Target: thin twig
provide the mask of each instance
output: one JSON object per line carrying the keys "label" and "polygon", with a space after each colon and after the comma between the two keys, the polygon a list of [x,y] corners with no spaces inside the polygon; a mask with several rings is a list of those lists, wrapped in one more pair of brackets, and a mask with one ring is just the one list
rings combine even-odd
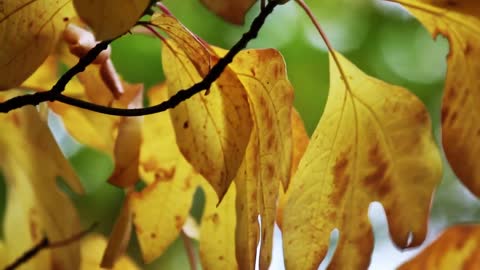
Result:
{"label": "thin twig", "polygon": [[181,233],[181,237],[183,241],[184,245],[187,255],[191,270],[197,270],[197,265],[195,253],[195,249],[193,245],[192,241],[182,230]]}
{"label": "thin twig", "polygon": [[61,93],[70,79],[76,74],[84,70],[87,65],[93,61],[103,48],[102,45],[106,48],[111,41],[105,41],[99,44],[95,47],[84,57],[80,59],[79,63],[62,76],[62,77],[50,91],[15,97],[0,104],[0,111],[5,113],[11,110],[27,105],[37,105],[41,102],[48,101],[58,101],[81,108],[105,114],[123,116],[139,116],[157,113],[176,107],[177,105],[203,90],[209,89],[214,82],[221,74],[228,64],[232,62],[235,55],[247,46],[248,42],[256,38],[267,17],[273,12],[274,8],[278,5],[277,1],[269,1],[267,5],[253,21],[248,31],[242,35],[241,39],[228,51],[226,55],[217,62],[203,79],[203,80],[186,89],[180,90],[168,100],[160,104],[145,108],[133,109],[124,109],[107,107],[66,96]]}
{"label": "thin twig", "polygon": [[4,268],[4,270],[11,270],[15,269],[28,261],[41,251],[45,249],[51,249],[56,248],[63,247],[72,243],[79,240],[89,233],[94,230],[98,223],[94,223],[88,228],[66,239],[54,242],[50,242],[48,238],[44,237],[40,242],[33,247],[26,251],[23,255],[18,258],[12,263]]}

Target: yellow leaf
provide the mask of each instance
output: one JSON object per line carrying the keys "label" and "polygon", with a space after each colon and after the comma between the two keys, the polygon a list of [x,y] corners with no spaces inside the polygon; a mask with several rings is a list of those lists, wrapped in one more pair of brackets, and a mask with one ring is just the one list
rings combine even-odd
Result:
{"label": "yellow leaf", "polygon": [[[228,189],[240,166],[249,140],[252,127],[252,122],[246,90],[240,81],[236,73],[227,67],[213,85],[208,95],[198,94],[193,96],[170,111],[176,134],[177,142],[181,151],[185,157],[200,174],[205,177],[214,188],[220,200]],[[174,95],[181,89],[187,88],[197,82],[201,81],[215,61],[220,58],[202,43],[185,44],[184,34],[176,33],[189,31],[176,29],[170,35],[173,40],[163,47],[162,59],[170,96]],[[187,54],[181,49],[187,45],[199,48],[196,53]],[[206,61],[204,57],[205,51],[212,62]]]}
{"label": "yellow leaf", "polygon": [[[106,115],[78,108],[58,102],[52,102],[48,106],[62,118],[64,124],[69,134],[81,143],[99,150],[113,157],[114,147],[116,139],[117,129],[120,124],[121,117]],[[118,100],[115,100],[111,92],[99,75],[99,67],[96,65],[89,65],[86,70],[79,75],[79,81],[75,80],[68,84],[66,90],[65,94],[106,106],[111,105],[117,107],[126,108],[139,93],[143,90],[143,86],[138,84],[133,85],[122,82],[125,92]]]}
{"label": "yellow leaf", "polygon": [[[476,144],[480,134],[480,108],[475,101],[480,99],[480,81],[478,77],[480,70],[480,49],[478,45],[480,41],[480,5],[475,1],[449,1],[448,5],[445,1],[422,1],[402,0],[397,2],[403,4],[432,33],[433,37],[442,34],[448,38],[450,46],[450,52],[448,56],[448,66],[442,108],[442,141],[447,158],[453,170],[461,180],[476,196],[480,196],[480,168],[477,163],[477,158],[480,153],[480,145]],[[430,2],[435,2],[435,6],[429,5]]]}
{"label": "yellow leaf", "polygon": [[231,185],[220,204],[217,207],[216,193],[206,181],[202,181],[201,186],[205,193],[206,201],[200,229],[200,257],[203,269],[207,270],[224,269],[234,270],[238,268],[235,253],[235,227],[236,223],[235,200],[236,191],[235,190],[235,185]]}
{"label": "yellow leaf", "polygon": [[[235,72],[247,91],[254,122],[254,126],[243,164],[235,180],[237,191],[237,256],[240,269],[252,269],[255,263],[255,256],[258,236],[257,215],[261,216],[261,243],[259,264],[261,269],[268,269],[271,260],[273,232],[276,215],[276,207],[279,188],[282,182],[286,188],[290,177],[292,150],[291,114],[293,98],[293,88],[286,78],[285,62],[279,52],[273,49],[264,50],[248,50],[240,52],[235,58],[231,65],[231,69]],[[241,241],[250,241],[244,244],[244,249],[239,249]],[[246,262],[251,263],[248,267],[241,265]],[[248,233],[248,227],[252,228],[252,235]],[[248,211],[243,217],[242,209]],[[252,210],[256,207],[258,208],[258,212]],[[251,254],[247,261],[245,256]],[[247,230],[246,234],[241,230]],[[227,52],[223,51],[219,55]]]}
{"label": "yellow leaf", "polygon": [[[114,171],[109,179],[109,183],[118,187],[125,188],[131,187],[137,183],[140,178],[139,174],[140,152],[142,141],[142,131],[143,117],[122,117],[119,124],[117,137],[116,137],[114,149],[115,165]],[[138,91],[136,97],[131,102],[128,108],[138,108],[142,107],[143,101],[143,91]]]}
{"label": "yellow leaf", "polygon": [[48,90],[57,82],[58,78],[58,61],[57,57],[53,56],[49,56],[42,64],[27,80],[22,83],[22,87],[25,87],[36,90]]}
{"label": "yellow leaf", "polygon": [[[141,150],[141,176],[149,185],[140,192],[132,194],[131,201],[134,218],[133,220],[144,260],[148,263],[160,256],[166,249],[178,236],[181,229],[188,217],[192,202],[192,198],[201,176],[197,174],[183,157],[176,144],[174,130],[168,113],[159,113],[154,115],[145,116],[143,130],[144,139]],[[150,104],[157,104],[166,100],[167,96],[166,84],[152,88],[148,93]],[[151,206],[159,206],[159,208]]]}
{"label": "yellow leaf", "polygon": [[115,141],[114,151],[115,163],[114,171],[111,176],[108,182],[113,185],[123,188],[127,188],[133,186],[140,178],[138,169],[139,165],[140,149],[142,141],[142,117],[123,117],[119,124],[117,137]]}
{"label": "yellow leaf", "polygon": [[[293,177],[297,170],[300,161],[304,154],[309,143],[309,137],[306,130],[302,119],[300,115],[294,108],[291,115],[292,141],[292,160],[290,176]],[[279,195],[277,213],[277,222],[279,227],[282,228],[283,220],[283,209],[285,204],[288,200],[288,194],[290,193],[285,193],[283,189],[280,187]]]}
{"label": "yellow leaf", "polygon": [[231,23],[240,25],[244,23],[244,19],[245,15],[250,8],[255,4],[256,0],[238,0],[234,1],[216,0],[201,0],[202,3],[210,10],[227,21]]}
{"label": "yellow leaf", "polygon": [[5,245],[1,240],[0,243],[0,269],[4,269],[7,264],[9,263],[7,257],[7,251]]}
{"label": "yellow leaf", "polygon": [[0,91],[18,86],[36,70],[48,56],[57,43],[58,39],[70,17],[74,14],[70,0],[61,0],[53,2],[49,0],[38,0],[34,1],[26,0],[9,0],[0,2],[0,28],[2,48],[0,51]]}
{"label": "yellow leaf", "polygon": [[[79,219],[75,209],[67,196],[58,189],[56,179],[60,176],[70,188],[79,193],[83,192],[81,185],[72,169],[58,147],[45,122],[41,120],[35,108],[31,106],[26,106],[22,108],[0,116],[0,164],[6,180],[8,192],[7,206],[4,225],[5,235],[5,243],[8,250],[7,261],[12,262],[27,250],[34,246],[46,235],[50,241],[57,241],[67,239],[80,230]],[[50,269],[53,264],[60,269],[78,269],[80,262],[80,249],[78,243],[73,243],[67,246],[43,252],[27,263],[24,269]]]}
{"label": "yellow leaf", "polygon": [[[82,257],[81,270],[98,270],[105,269],[100,267],[100,262],[102,258],[102,254],[106,248],[107,244],[106,239],[101,235],[97,234],[93,234],[86,237],[82,240],[81,245],[81,251]],[[129,257],[125,256],[121,256],[115,264],[111,270],[135,270],[140,269],[135,264]]]}
{"label": "yellow leaf", "polygon": [[349,90],[345,85],[334,61],[330,60],[330,90],[325,110],[299,166],[288,192],[289,199],[283,212],[283,235],[286,268],[291,269],[316,269],[327,252],[330,232],[337,227],[340,232],[339,242],[330,265],[330,269],[364,269],[368,267],[373,246],[373,235],[368,220],[368,207],[371,202],[378,201],[382,203],[386,213],[391,237],[398,247],[403,248],[417,246],[425,240],[429,208],[433,191],[441,176],[441,159],[431,133],[431,122],[425,107],[418,98],[405,89],[391,85],[366,75],[342,56],[336,53],[348,79]]}
{"label": "yellow leaf", "polygon": [[101,1],[83,0],[73,0],[74,5],[77,12],[80,16],[93,30],[97,39],[102,40],[113,39],[127,32],[140,18],[151,2],[150,0],[105,0]]}
{"label": "yellow leaf", "polygon": [[399,267],[399,270],[418,269],[426,269],[447,270],[456,269],[471,270],[480,269],[480,225],[458,225],[445,230],[432,244],[427,247],[418,255],[406,263]]}

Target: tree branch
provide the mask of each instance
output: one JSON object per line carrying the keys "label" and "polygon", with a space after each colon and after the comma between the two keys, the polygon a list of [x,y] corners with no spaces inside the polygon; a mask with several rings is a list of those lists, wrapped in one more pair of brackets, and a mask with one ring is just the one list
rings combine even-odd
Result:
{"label": "tree branch", "polygon": [[9,265],[4,268],[4,270],[13,270],[17,268],[31,259],[42,250],[52,248],[57,248],[65,246],[70,244],[76,241],[78,241],[89,233],[94,230],[98,223],[95,223],[85,230],[78,233],[66,239],[55,242],[50,242],[48,238],[44,237],[40,242],[33,247],[28,250],[13,262]]}
{"label": "tree branch", "polygon": [[159,104],[147,108],[129,109],[124,109],[107,107],[63,95],[62,92],[65,88],[66,84],[77,74],[83,71],[89,64],[93,62],[98,55],[102,50],[106,49],[112,40],[104,41],[98,44],[73,67],[63,75],[51,90],[43,92],[15,97],[0,104],[0,112],[5,113],[17,108],[27,105],[37,105],[42,102],[49,101],[57,101],[81,108],[105,114],[121,116],[139,116],[157,113],[176,107],[177,105],[203,90],[209,89],[216,79],[218,79],[223,71],[233,60],[234,56],[247,46],[248,42],[256,38],[267,17],[273,12],[274,8],[278,5],[278,1],[269,1],[265,7],[253,21],[248,31],[242,35],[241,39],[228,51],[226,55],[217,62],[203,79],[189,88],[180,90],[168,100]]}
{"label": "tree branch", "polygon": [[29,94],[15,97],[4,102],[0,103],[0,112],[5,113],[18,108],[28,105],[37,105],[42,102],[49,101],[55,101],[58,96],[64,91],[66,86],[71,79],[77,74],[84,71],[89,64],[91,64],[102,51],[108,48],[108,45],[114,40],[107,40],[99,43],[93,48],[83,57],[80,58],[78,63],[61,76],[55,85],[49,91],[43,92],[38,92],[33,94]]}

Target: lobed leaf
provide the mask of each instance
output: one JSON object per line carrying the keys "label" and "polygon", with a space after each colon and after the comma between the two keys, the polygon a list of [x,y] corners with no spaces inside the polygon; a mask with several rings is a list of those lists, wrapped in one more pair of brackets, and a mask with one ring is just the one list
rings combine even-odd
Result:
{"label": "lobed leaf", "polygon": [[480,6],[474,1],[439,1],[425,0],[420,1],[404,0],[396,2],[404,5],[430,32],[434,38],[440,33],[449,39],[450,51],[447,59],[448,64],[442,108],[442,141],[446,156],[452,168],[456,174],[469,190],[477,196],[480,196],[480,169],[477,165],[477,158],[480,153],[480,144],[476,143],[480,135],[480,108],[478,104],[480,100],[480,82],[478,75],[480,71],[480,49],[478,45],[480,41]]}
{"label": "lobed leaf", "polygon": [[71,1],[67,0],[50,1],[48,0],[9,0],[0,2],[0,40],[2,44],[0,51],[0,90],[5,90],[18,86],[36,70],[53,50],[66,24],[74,14]]}
{"label": "lobed leaf", "polygon": [[396,245],[401,248],[417,246],[425,240],[430,201],[435,187],[441,179],[441,159],[432,137],[430,119],[427,111],[419,99],[405,89],[391,85],[366,75],[336,52],[348,80],[347,88],[334,61],[330,60],[330,90],[325,110],[301,161],[288,193],[289,198],[283,212],[283,232],[285,263],[288,269],[316,269],[327,253],[330,233],[336,227],[340,232],[339,241],[329,269],[364,269],[368,267],[373,246],[373,237],[371,227],[368,223],[368,207],[371,201],[378,201],[383,204],[387,217],[391,236]]}
{"label": "lobed leaf", "polygon": [[151,1],[149,0],[105,0],[101,1],[87,0],[73,0],[73,3],[78,14],[93,30],[97,39],[102,40],[114,39],[127,32],[130,28],[134,26],[149,6]]}
{"label": "lobed leaf", "polygon": [[431,269],[444,270],[457,269],[472,270],[480,268],[480,229],[479,225],[457,225],[447,229],[431,244],[415,257],[398,268],[399,270],[418,269]]}

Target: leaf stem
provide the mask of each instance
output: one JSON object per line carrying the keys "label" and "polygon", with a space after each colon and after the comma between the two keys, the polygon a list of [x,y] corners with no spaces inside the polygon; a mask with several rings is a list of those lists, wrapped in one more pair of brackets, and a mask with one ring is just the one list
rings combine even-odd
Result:
{"label": "leaf stem", "polygon": [[343,69],[336,55],[336,53],[326,34],[321,27],[318,21],[313,13],[306,3],[302,0],[295,0],[305,12],[317,30],[321,37],[325,43],[335,63],[338,68],[344,82],[348,90],[351,90],[346,74]]}
{"label": "leaf stem", "polygon": [[253,21],[248,31],[244,33],[238,42],[232,46],[225,56],[216,63],[202,80],[189,88],[180,90],[168,100],[159,104],[147,108],[129,109],[124,109],[107,107],[66,96],[62,94],[67,83],[77,74],[83,71],[89,64],[93,62],[100,52],[108,47],[112,40],[104,41],[98,44],[83,57],[79,61],[76,65],[66,72],[59,80],[50,91],[24,95],[12,98],[4,102],[0,103],[0,112],[6,113],[12,110],[28,105],[37,105],[42,102],[49,101],[57,101],[81,108],[109,115],[126,116],[140,116],[158,113],[176,107],[177,105],[203,90],[207,90],[220,76],[225,68],[232,62],[235,55],[247,46],[248,42],[256,38],[267,17],[273,12],[274,8],[278,5],[278,1],[269,1],[265,7]]}
{"label": "leaf stem", "polygon": [[191,270],[197,270],[197,265],[195,253],[195,250],[191,239],[181,230],[181,237],[183,241],[184,245],[187,255]]}

